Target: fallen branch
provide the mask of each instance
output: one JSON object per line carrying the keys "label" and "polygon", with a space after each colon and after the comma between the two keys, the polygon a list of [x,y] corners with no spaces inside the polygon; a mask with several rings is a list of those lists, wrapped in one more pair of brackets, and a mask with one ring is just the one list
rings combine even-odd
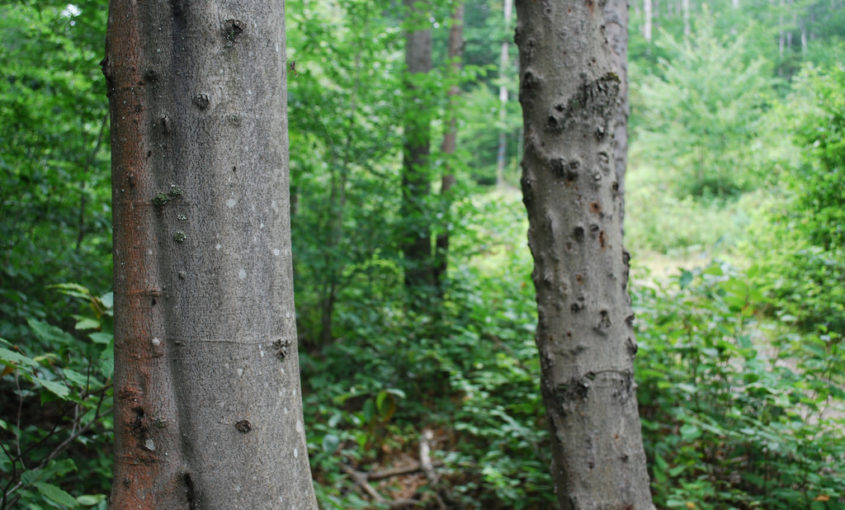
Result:
{"label": "fallen branch", "polygon": [[447,508],[438,488],[439,477],[434,468],[430,455],[431,447],[430,443],[434,438],[433,432],[429,429],[424,429],[419,440],[419,447],[420,465],[433,490],[438,505],[441,510],[446,510]]}
{"label": "fallen branch", "polygon": [[355,483],[361,487],[376,503],[388,505],[392,509],[401,509],[411,506],[418,506],[424,503],[418,500],[410,499],[388,500],[379,494],[368,482],[368,477],[367,473],[358,471],[342,463],[340,468],[351,477]]}
{"label": "fallen branch", "polygon": [[[423,469],[421,463],[415,463],[409,466],[396,468],[377,472],[367,473],[367,480],[371,481],[409,474],[415,473]],[[433,461],[431,466],[439,467],[445,464],[441,461]]]}

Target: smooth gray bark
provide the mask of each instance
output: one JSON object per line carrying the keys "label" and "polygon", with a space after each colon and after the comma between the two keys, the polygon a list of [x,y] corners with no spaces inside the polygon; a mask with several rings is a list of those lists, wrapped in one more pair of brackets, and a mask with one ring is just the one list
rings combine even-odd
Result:
{"label": "smooth gray bark", "polygon": [[518,22],[516,38],[520,56],[520,98],[525,128],[522,188],[529,219],[528,240],[536,264],[532,275],[537,292],[538,320],[536,340],[540,355],[542,373],[541,384],[553,445],[552,475],[561,509],[653,509],[641,435],[632,365],[636,350],[629,297],[627,293],[628,257],[622,246],[623,188],[627,146],[627,5],[623,0],[609,0],[600,2],[516,0]]}
{"label": "smooth gray bark", "polygon": [[285,69],[284,11],[282,2],[241,2],[204,0],[157,3],[111,0],[104,71],[110,99],[112,138],[115,292],[115,475],[110,504],[114,509],[315,509],[302,415],[295,323],[290,241]]}
{"label": "smooth gray bark", "polygon": [[652,11],[652,0],[644,0],[644,14],[643,35],[647,42],[651,42],[652,38],[652,20],[653,16]]}

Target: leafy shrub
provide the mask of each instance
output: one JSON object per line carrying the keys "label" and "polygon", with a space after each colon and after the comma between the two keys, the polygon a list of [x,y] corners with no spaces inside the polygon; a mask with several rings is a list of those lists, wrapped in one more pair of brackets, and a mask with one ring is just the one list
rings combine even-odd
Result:
{"label": "leafy shrub", "polygon": [[756,257],[757,283],[767,292],[772,309],[785,318],[793,317],[806,329],[835,332],[839,335],[845,334],[845,203],[845,78],[845,69],[838,68],[824,74],[810,68],[798,78],[795,92],[783,106],[787,129],[795,133],[794,144],[802,154],[801,163],[791,166],[783,176],[786,191],[782,193],[780,204],[768,210],[768,215],[756,230],[752,256]]}
{"label": "leafy shrub", "polygon": [[643,83],[632,97],[637,101],[632,105],[637,129],[635,135],[638,142],[648,149],[650,159],[659,164],[664,173],[664,181],[670,181],[678,197],[719,197],[734,196],[757,186],[762,179],[755,168],[754,151],[750,149],[759,129],[758,121],[767,104],[772,87],[766,71],[770,64],[759,58],[749,59],[744,36],[716,34],[713,16],[706,10],[696,20],[694,33],[687,39],[679,39],[666,32],[661,32],[655,43],[661,53],[668,57],[659,61],[658,73],[640,79],[636,74],[639,67],[633,67],[632,83]]}
{"label": "leafy shrub", "polygon": [[96,507],[104,510],[111,477],[112,406],[113,334],[111,293],[96,297],[88,289],[74,284],[64,284],[53,288],[84,303],[84,313],[73,315],[75,326],[73,333],[34,318],[29,319],[27,331],[11,341],[0,338],[0,365],[3,369],[0,379],[0,393],[13,396],[0,405],[0,470],[7,475],[2,490],[2,508],[26,508],[30,509]]}
{"label": "leafy shrub", "polygon": [[749,284],[749,277],[725,265],[714,264],[702,270],[683,271],[668,285],[640,286],[635,294],[640,345],[637,372],[645,445],[652,473],[656,505],[666,508],[836,508],[845,498],[840,482],[845,473],[845,450],[841,415],[830,414],[828,406],[842,402],[845,367],[841,336],[834,334],[796,334],[788,324],[760,323],[756,312],[764,300],[760,290]]}

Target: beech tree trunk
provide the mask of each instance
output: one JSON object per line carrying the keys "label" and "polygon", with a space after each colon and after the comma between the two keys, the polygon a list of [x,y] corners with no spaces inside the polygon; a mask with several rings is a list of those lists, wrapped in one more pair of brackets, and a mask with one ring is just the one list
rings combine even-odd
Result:
{"label": "beech tree trunk", "polygon": [[285,68],[284,8],[281,2],[231,2],[203,0],[157,3],[111,0],[104,71],[107,80],[112,131],[115,327],[115,460],[111,507],[117,509],[229,509],[316,508],[303,426],[295,325],[290,243]]}
{"label": "beech tree trunk", "polygon": [[426,90],[415,83],[415,79],[430,72],[432,64],[432,37],[427,18],[428,6],[424,0],[404,0],[407,19],[405,58],[407,73],[404,124],[405,124],[402,178],[402,215],[406,222],[407,228],[403,234],[402,249],[405,265],[405,284],[415,301],[422,295],[420,291],[432,289],[434,273],[432,266],[431,229],[425,203],[431,191],[429,160],[430,153],[431,123],[430,101]]}
{"label": "beech tree trunk", "polygon": [[627,146],[627,8],[625,0],[586,1],[517,0],[517,41],[520,57],[520,94],[525,130],[522,187],[530,224],[528,238],[535,264],[532,276],[536,288],[539,319],[536,336],[542,371],[541,385],[553,444],[552,476],[561,509],[652,509],[633,373],[633,361],[636,350],[627,286],[629,257],[622,246],[623,188]]}

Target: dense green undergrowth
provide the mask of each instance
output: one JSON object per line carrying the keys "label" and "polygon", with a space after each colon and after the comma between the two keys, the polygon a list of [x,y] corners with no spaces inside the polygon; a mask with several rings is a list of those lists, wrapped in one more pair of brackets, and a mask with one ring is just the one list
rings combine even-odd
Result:
{"label": "dense green undergrowth", "polygon": [[[645,446],[658,508],[833,509],[845,506],[841,480],[845,477],[845,353],[844,159],[845,79],[841,65],[841,8],[811,19],[819,35],[805,55],[791,47],[777,56],[777,14],[743,1],[743,16],[759,23],[737,27],[728,1],[720,9],[701,10],[687,38],[679,17],[660,15],[666,32],[648,46],[639,34],[640,12],[632,16],[631,167],[626,184],[626,243],[633,256],[632,292],[639,343],[636,369]],[[419,463],[421,440],[429,443],[440,482],[433,486],[419,470],[370,482],[385,500],[414,497],[437,509],[438,498],[452,508],[547,509],[554,500],[548,469],[550,457],[533,336],[536,318],[525,215],[516,191],[474,186],[492,180],[498,134],[490,120],[497,115],[495,65],[504,28],[494,2],[467,3],[466,71],[458,78],[437,69],[425,84],[440,109],[447,86],[458,82],[466,98],[459,112],[460,153],[452,159],[433,151],[434,172],[452,164],[459,179],[450,216],[432,194],[430,224],[452,234],[448,283],[429,308],[407,307],[399,242],[409,222],[400,217],[396,112],[401,110],[401,31],[394,3],[381,1],[379,17],[368,0],[335,3],[289,1],[289,55],[298,62],[289,77],[294,249],[298,320],[308,446],[320,507],[344,509],[379,507],[349,472],[381,473]],[[105,508],[111,480],[112,395],[109,197],[105,105],[98,68],[105,17],[101,2],[88,0],[74,4],[22,2],[1,6],[0,134],[9,147],[0,155],[3,245],[0,289],[0,508]],[[504,123],[510,163],[518,161],[519,110],[512,100]],[[438,3],[435,19],[444,21],[449,5]],[[435,35],[445,42],[446,22]],[[506,85],[515,97],[515,75]]]}

